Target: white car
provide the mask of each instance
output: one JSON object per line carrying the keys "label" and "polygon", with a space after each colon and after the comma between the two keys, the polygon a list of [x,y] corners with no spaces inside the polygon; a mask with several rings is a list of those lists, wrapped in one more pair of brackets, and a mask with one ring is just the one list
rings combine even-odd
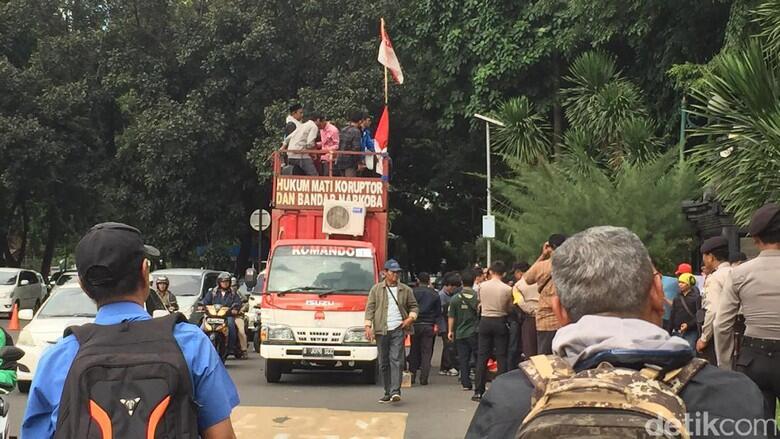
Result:
{"label": "white car", "polygon": [[25,355],[18,363],[17,377],[19,391],[28,392],[39,360],[44,351],[59,340],[67,327],[85,324],[93,322],[97,311],[95,303],[77,286],[62,286],[43,304],[34,318],[32,310],[24,310],[19,313],[20,320],[31,320],[19,334],[16,345],[24,351]]}
{"label": "white car", "polygon": [[175,295],[179,307],[179,311],[189,318],[193,312],[195,304],[199,301],[208,290],[216,286],[219,271],[202,269],[176,268],[178,269],[163,269],[152,272],[150,276],[151,288],[155,288],[154,283],[159,276],[166,276],[169,280],[169,291]]}
{"label": "white car", "polygon": [[34,271],[30,270],[15,268],[0,268],[0,314],[9,315],[12,311],[13,305],[17,304],[20,310],[25,308],[37,310],[43,301],[47,293],[47,288],[41,275]]}

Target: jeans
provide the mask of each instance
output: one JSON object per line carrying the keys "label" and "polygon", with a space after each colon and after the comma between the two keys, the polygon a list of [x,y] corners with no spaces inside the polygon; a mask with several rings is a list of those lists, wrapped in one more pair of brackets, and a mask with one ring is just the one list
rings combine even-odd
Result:
{"label": "jeans", "polygon": [[522,352],[521,347],[521,322],[519,317],[510,315],[508,319],[509,326],[508,331],[508,347],[507,351],[508,361],[507,370],[510,371],[518,368],[518,366]]}
{"label": "jeans", "polygon": [[685,333],[681,334],[678,330],[673,331],[673,335],[680,337],[686,340],[690,345],[692,349],[696,352],[696,343],[699,338],[699,333],[697,329],[692,329],[694,330],[689,329]]}
{"label": "jeans", "polygon": [[409,362],[410,364],[410,371],[415,375],[420,369],[420,384],[427,384],[431,367],[431,360],[433,352],[433,344],[435,337],[433,330],[433,324],[414,324],[414,333],[411,337],[411,345]]}
{"label": "jeans", "polygon": [[507,367],[507,343],[508,333],[505,317],[482,317],[479,324],[478,339],[478,352],[476,370],[476,386],[475,393],[483,394],[485,391],[487,375],[487,362],[495,348],[495,355],[498,366],[498,373],[499,375],[505,372]]}
{"label": "jeans", "polygon": [[385,395],[400,394],[400,388],[405,360],[404,341],[404,333],[403,329],[399,328],[382,335],[376,335],[379,360],[380,374],[384,387]]}
{"label": "jeans", "polygon": [[471,336],[455,340],[455,344],[457,349],[460,366],[459,370],[460,374],[460,381],[463,387],[471,389],[472,387],[472,382],[470,376],[470,359],[473,353],[477,352],[478,346],[478,337],[476,333]]}
{"label": "jeans", "polygon": [[303,171],[305,175],[310,176],[317,176],[319,175],[313,161],[309,156],[304,158],[289,158],[288,163],[299,168]]}
{"label": "jeans", "polygon": [[538,354],[545,355],[552,355],[552,343],[555,335],[557,331],[537,331],[537,342]]}

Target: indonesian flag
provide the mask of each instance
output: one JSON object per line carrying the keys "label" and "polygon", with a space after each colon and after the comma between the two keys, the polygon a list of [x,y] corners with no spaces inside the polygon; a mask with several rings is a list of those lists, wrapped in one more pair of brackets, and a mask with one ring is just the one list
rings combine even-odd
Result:
{"label": "indonesian flag", "polygon": [[[375,144],[375,152],[380,153],[386,153],[389,139],[389,114],[387,106],[385,106],[377,126],[374,138]],[[378,157],[376,168],[376,172],[383,176],[383,160]]]}
{"label": "indonesian flag", "polygon": [[401,67],[393,48],[390,38],[385,29],[384,19],[381,19],[381,41],[378,54],[378,62],[390,70],[393,77],[398,84],[403,84],[403,75]]}

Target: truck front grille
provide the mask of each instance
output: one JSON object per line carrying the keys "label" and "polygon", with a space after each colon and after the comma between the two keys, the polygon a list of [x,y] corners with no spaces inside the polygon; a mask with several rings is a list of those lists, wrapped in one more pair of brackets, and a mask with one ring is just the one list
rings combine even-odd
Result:
{"label": "truck front grille", "polygon": [[303,343],[342,344],[343,336],[343,330],[330,330],[317,328],[319,329],[296,329],[295,333],[296,333],[297,342]]}

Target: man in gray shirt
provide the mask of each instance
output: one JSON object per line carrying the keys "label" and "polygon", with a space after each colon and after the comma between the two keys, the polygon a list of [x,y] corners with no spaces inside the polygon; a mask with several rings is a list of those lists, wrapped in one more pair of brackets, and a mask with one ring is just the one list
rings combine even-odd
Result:
{"label": "man in gray shirt", "polygon": [[299,168],[308,176],[319,176],[310,154],[303,151],[314,149],[317,138],[321,129],[325,126],[326,122],[323,116],[318,113],[313,113],[310,120],[304,123],[300,126],[289,136],[285,138],[283,146],[288,152],[288,158],[290,164]]}

